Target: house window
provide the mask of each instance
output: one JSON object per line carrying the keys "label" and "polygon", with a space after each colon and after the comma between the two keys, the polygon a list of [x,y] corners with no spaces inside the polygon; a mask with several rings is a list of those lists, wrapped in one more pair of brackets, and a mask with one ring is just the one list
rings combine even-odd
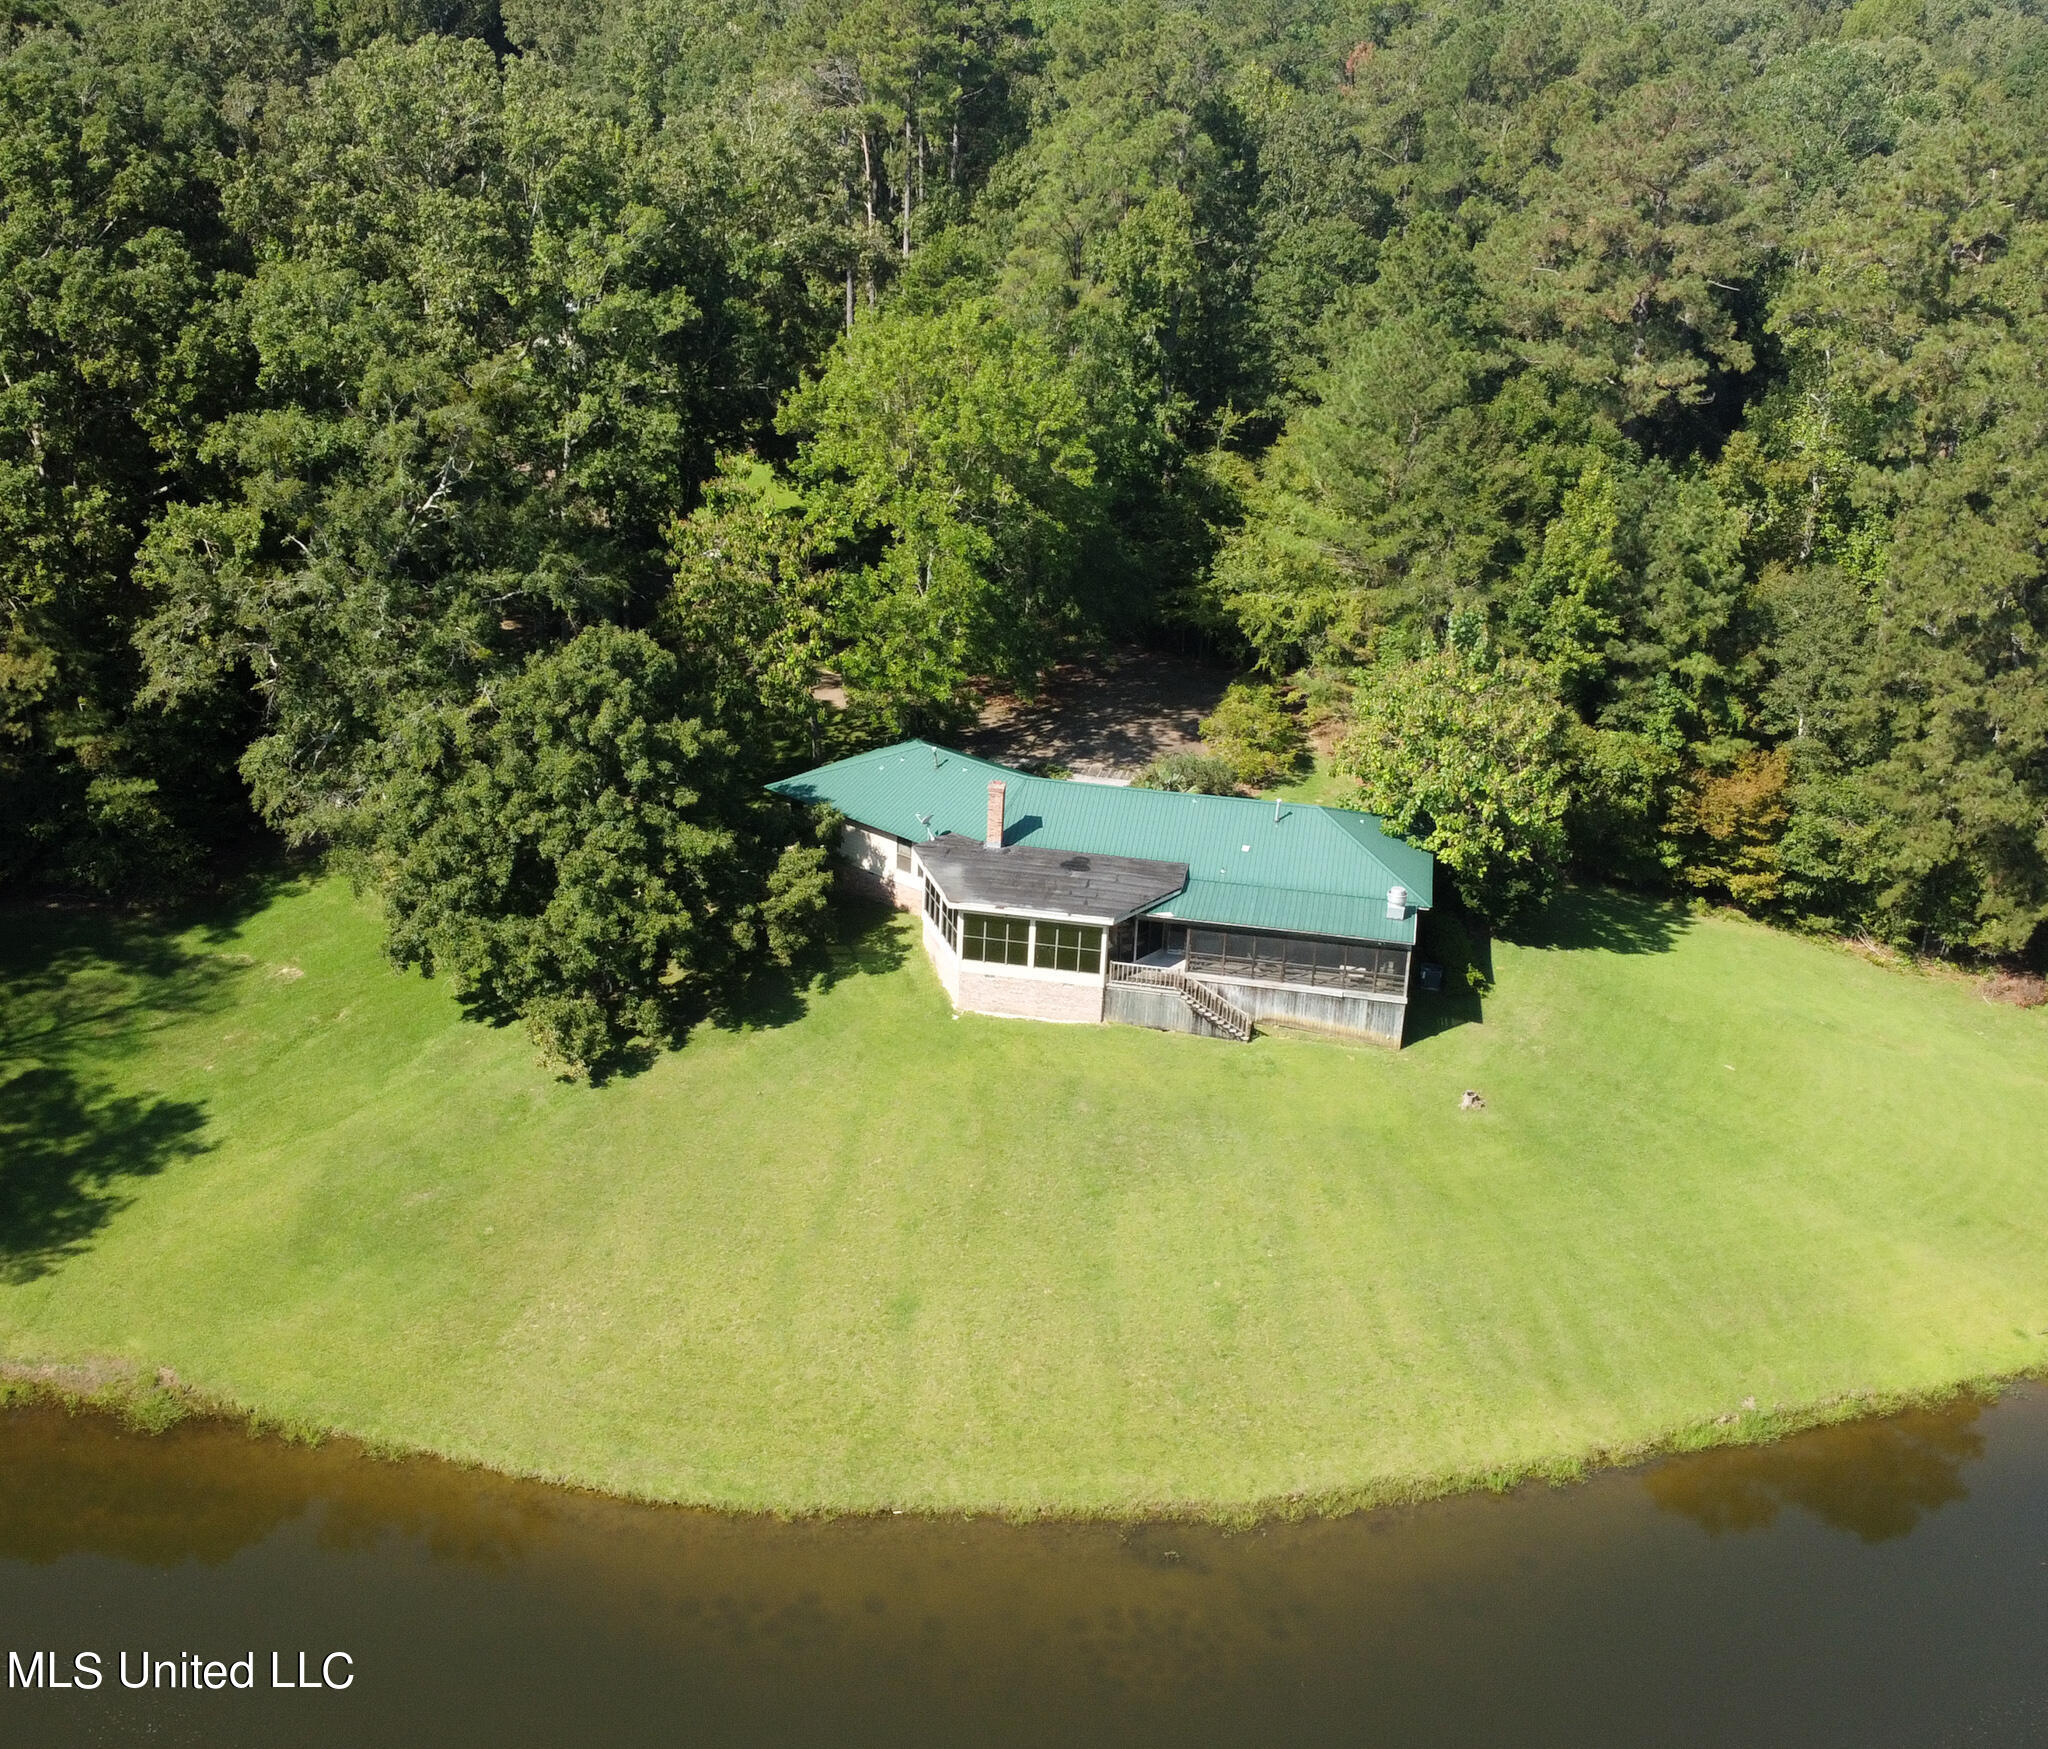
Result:
{"label": "house window", "polygon": [[1040,968],[1096,974],[1100,971],[1102,931],[1098,927],[1040,921],[1037,925],[1033,964]]}
{"label": "house window", "polygon": [[912,867],[912,854],[910,845],[906,842],[899,841],[896,846],[895,855],[895,867],[898,872],[909,873]]}
{"label": "house window", "polygon": [[1030,924],[1028,919],[970,914],[963,915],[960,952],[964,960],[1023,966],[1028,963]]}

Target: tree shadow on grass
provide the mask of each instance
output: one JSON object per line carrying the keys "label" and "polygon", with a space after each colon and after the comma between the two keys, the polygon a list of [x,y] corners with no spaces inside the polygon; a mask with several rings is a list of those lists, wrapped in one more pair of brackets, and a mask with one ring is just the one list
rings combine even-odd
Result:
{"label": "tree shadow on grass", "polygon": [[[1671,951],[1692,922],[1682,907],[1647,897],[1599,887],[1564,888],[1544,909],[1499,929],[1498,938],[1518,946],[1549,950],[1638,954]],[[1493,941],[1484,924],[1452,903],[1423,914],[1417,950],[1421,960],[1441,967],[1443,988],[1437,993],[1416,987],[1411,998],[1403,1042],[1411,1044],[1464,1026],[1483,1024],[1484,995],[1494,984]]]}
{"label": "tree shadow on grass", "polygon": [[1672,951],[1693,921],[1683,908],[1670,902],[1602,887],[1565,887],[1545,908],[1499,930],[1500,937],[1517,945],[1534,948],[1636,954]]}
{"label": "tree shadow on grass", "polygon": [[1768,1528],[1786,1505],[1801,1507],[1831,1526],[1872,1544],[1904,1536],[1927,1514],[1968,1497],[1961,1476],[1964,1465],[1983,1456],[1984,1438],[1974,1425],[1984,1404],[1966,1397],[1946,1406],[1812,1430],[1769,1445],[1725,1448],[1673,1459],[1648,1472],[1644,1484],[1659,1507],[1692,1519],[1712,1534]]}
{"label": "tree shadow on grass", "polygon": [[[884,974],[901,966],[909,954],[903,933],[890,925],[897,912],[887,905],[839,894],[829,909],[827,934],[787,968],[762,963],[725,988],[691,989],[679,995],[658,1036],[635,1035],[615,1044],[597,1059],[574,1069],[555,1064],[556,1073],[564,1082],[585,1078],[594,1087],[631,1079],[651,1069],[673,1050],[687,1049],[690,1033],[701,1024],[738,1032],[790,1025],[808,1013],[812,998],[852,976]],[[521,1022],[522,1010],[513,1002],[488,992],[457,992],[455,998],[466,1022],[499,1029]]]}
{"label": "tree shadow on grass", "polygon": [[122,1188],[128,1181],[155,1174],[173,1162],[204,1152],[205,1111],[197,1103],[122,1093],[64,1067],[35,1066],[0,1080],[0,1283],[17,1284],[37,1278],[86,1248],[93,1235],[130,1200]]}
{"label": "tree shadow on grass", "polygon": [[783,1027],[804,1018],[814,998],[852,977],[883,976],[899,969],[909,957],[911,942],[908,932],[895,925],[902,914],[886,904],[837,893],[829,912],[830,926],[821,942],[789,968],[764,967],[723,997],[707,1016],[720,1029],[739,1031]]}
{"label": "tree shadow on grass", "polygon": [[1452,990],[1448,988],[1440,992],[1417,991],[1410,1000],[1402,1042],[1411,1045],[1467,1025],[1483,1024],[1483,998],[1468,989]]}
{"label": "tree shadow on grass", "polygon": [[204,1151],[206,1113],[200,1104],[123,1089],[109,1067],[137,1053],[159,1027],[224,1006],[254,961],[231,948],[239,923],[276,897],[289,876],[262,872],[238,883],[232,892],[193,911],[162,913],[60,903],[16,904],[0,908],[0,1282],[20,1283],[47,1273],[81,1250],[130,1197],[123,1186]]}
{"label": "tree shadow on grass", "polygon": [[1421,915],[1416,952],[1420,962],[1438,968],[1442,988],[1433,992],[1424,987],[1419,974],[1413,981],[1403,1043],[1413,1044],[1463,1026],[1483,1023],[1483,993],[1493,986],[1492,942],[1481,923],[1458,908],[1445,906]]}
{"label": "tree shadow on grass", "polygon": [[101,1058],[119,1054],[171,1019],[225,1005],[234,982],[254,965],[250,957],[232,950],[240,925],[294,884],[290,875],[250,875],[229,894],[197,908],[161,913],[65,903],[20,903],[0,906],[0,1066],[25,1059],[67,1062],[80,1055]]}

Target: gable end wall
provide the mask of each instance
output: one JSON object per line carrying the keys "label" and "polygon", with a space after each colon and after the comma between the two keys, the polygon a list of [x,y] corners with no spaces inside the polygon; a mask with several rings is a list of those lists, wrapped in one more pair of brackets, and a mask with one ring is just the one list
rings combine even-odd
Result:
{"label": "gable end wall", "polygon": [[850,822],[843,828],[840,844],[840,881],[850,890],[906,910],[921,909],[921,892],[914,870],[896,868],[900,839]]}

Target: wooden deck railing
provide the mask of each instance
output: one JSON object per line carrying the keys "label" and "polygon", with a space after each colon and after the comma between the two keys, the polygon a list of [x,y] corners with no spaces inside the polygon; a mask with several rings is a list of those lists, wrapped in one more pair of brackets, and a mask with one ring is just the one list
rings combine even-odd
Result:
{"label": "wooden deck railing", "polygon": [[1110,961],[1109,980],[1114,983],[1126,983],[1170,989],[1176,992],[1194,1012],[1240,1042],[1248,1041],[1252,1032],[1252,1020],[1250,1014],[1216,988],[1192,977],[1177,967],[1152,967],[1129,962]]}

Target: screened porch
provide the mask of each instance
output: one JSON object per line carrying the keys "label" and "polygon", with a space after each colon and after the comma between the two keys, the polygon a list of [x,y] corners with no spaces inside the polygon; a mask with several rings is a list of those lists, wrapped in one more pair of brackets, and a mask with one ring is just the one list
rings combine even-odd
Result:
{"label": "screened porch", "polygon": [[1406,997],[1410,950],[1404,947],[1325,937],[1219,929],[1141,915],[1118,926],[1112,940],[1111,962],[1182,971],[1197,977],[1376,996]]}

